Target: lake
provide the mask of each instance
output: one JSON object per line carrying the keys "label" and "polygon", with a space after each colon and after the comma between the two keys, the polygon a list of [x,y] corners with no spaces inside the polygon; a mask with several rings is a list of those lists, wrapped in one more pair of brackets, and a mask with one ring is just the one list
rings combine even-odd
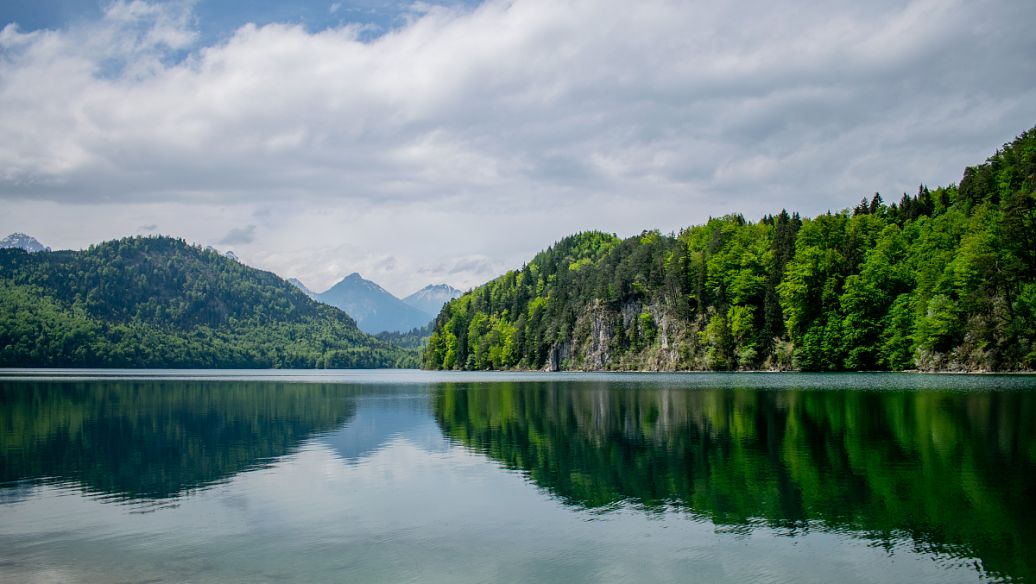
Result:
{"label": "lake", "polygon": [[0,375],[0,582],[704,582],[1036,582],[1036,378],[1032,376],[875,374],[653,374],[436,373],[413,371],[3,371]]}

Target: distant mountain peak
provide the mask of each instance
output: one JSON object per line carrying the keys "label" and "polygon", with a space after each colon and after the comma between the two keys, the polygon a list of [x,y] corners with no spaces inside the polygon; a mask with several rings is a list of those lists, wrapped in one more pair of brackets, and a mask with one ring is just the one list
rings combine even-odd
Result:
{"label": "distant mountain peak", "polygon": [[461,291],[445,283],[438,284],[430,284],[403,299],[403,302],[433,316],[438,315],[443,305],[453,299],[463,295]]}
{"label": "distant mountain peak", "polygon": [[330,289],[323,293],[327,294],[340,286],[344,286],[363,287],[376,292],[385,294],[396,297],[375,282],[367,279],[357,272],[353,272],[341,280]]}
{"label": "distant mountain peak", "polygon": [[461,291],[447,284],[443,283],[437,284],[430,284],[424,287],[421,291],[444,291],[452,293],[461,293]]}
{"label": "distant mountain peak", "polygon": [[325,292],[315,295],[316,300],[338,307],[354,318],[361,330],[372,334],[387,331],[406,331],[424,326],[432,320],[433,315],[400,300],[375,282],[365,279],[358,272],[353,272],[341,280]]}
{"label": "distant mountain peak", "polygon": [[290,278],[286,281],[294,286],[300,290],[309,297],[316,300],[316,293],[311,290],[300,280],[296,278]]}
{"label": "distant mountain peak", "polygon": [[21,249],[30,253],[50,251],[50,248],[45,246],[33,237],[23,233],[17,232],[9,235],[0,241],[0,248],[12,248]]}

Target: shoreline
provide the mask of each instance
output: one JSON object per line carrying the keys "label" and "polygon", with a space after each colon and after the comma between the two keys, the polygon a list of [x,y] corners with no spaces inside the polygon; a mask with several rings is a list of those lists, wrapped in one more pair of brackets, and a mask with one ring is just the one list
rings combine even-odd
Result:
{"label": "shoreline", "polygon": [[448,370],[416,368],[230,368],[180,367],[28,367],[0,367],[0,377],[38,373],[43,374],[52,374],[84,372],[110,372],[114,371],[127,372],[181,372],[186,373],[203,371],[222,372],[244,372],[253,373],[268,372],[272,374],[296,372],[314,372],[397,371],[436,373],[471,373],[572,374],[791,374],[804,375],[823,374],[827,375],[860,374],[967,375],[1036,375],[1036,370],[991,371],[987,370],[964,371],[960,370],[943,370],[929,371],[914,369],[898,371],[876,370],[840,371],[808,371],[789,369],[780,370],[768,369],[746,370],[678,370],[632,369],[615,370],[599,369],[564,369],[556,370],[516,368],[508,369],[452,369]]}

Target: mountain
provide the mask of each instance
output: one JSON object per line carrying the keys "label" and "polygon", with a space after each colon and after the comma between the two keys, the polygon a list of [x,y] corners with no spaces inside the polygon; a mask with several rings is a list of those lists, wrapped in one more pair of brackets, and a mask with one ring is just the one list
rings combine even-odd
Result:
{"label": "mountain", "polygon": [[323,293],[316,294],[316,300],[341,309],[354,318],[360,329],[371,334],[387,331],[407,331],[427,325],[435,316],[411,306],[403,302],[374,282],[364,279],[357,272],[348,276]]}
{"label": "mountain", "polygon": [[932,190],[922,186],[914,197],[904,194],[898,203],[886,204],[878,193],[853,208],[808,218],[782,211],[753,223],[733,214],[668,235],[653,230],[625,239],[593,231],[562,239],[524,265],[450,302],[437,318],[423,358],[424,367],[445,369],[732,370],[736,369],[1004,371],[1036,369],[1036,127],[977,166],[966,168],[960,184]]}
{"label": "mountain", "polygon": [[413,361],[404,351],[362,333],[351,318],[339,310],[314,301],[276,275],[240,264],[215,252],[168,237],[134,237],[95,245],[84,251],[61,251],[34,255],[15,249],[0,250],[0,366],[271,368],[329,368],[406,366]]}
{"label": "mountain", "polygon": [[30,253],[50,251],[50,248],[43,245],[36,239],[28,235],[21,233],[12,233],[0,241],[0,249],[21,249]]}
{"label": "mountain", "polygon": [[307,296],[312,299],[316,299],[316,293],[311,290],[307,287],[299,279],[295,278],[290,278],[286,281],[291,284],[303,292]]}
{"label": "mountain", "polygon": [[403,302],[423,312],[434,316],[438,314],[444,305],[451,300],[460,296],[462,292],[446,284],[438,284],[436,285],[429,285],[414,293],[402,299]]}

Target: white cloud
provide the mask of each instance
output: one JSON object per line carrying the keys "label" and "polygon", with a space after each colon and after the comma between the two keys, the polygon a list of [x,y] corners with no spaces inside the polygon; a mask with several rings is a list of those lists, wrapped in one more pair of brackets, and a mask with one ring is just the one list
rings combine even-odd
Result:
{"label": "white cloud", "polygon": [[[47,244],[61,247],[134,232],[139,225],[161,224],[163,230],[205,243],[218,242],[232,229],[257,224],[256,239],[234,250],[243,258],[319,287],[355,269],[403,295],[434,277],[465,288],[488,276],[485,267],[510,268],[568,232],[595,227],[626,234],[657,226],[668,231],[734,210],[755,217],[784,206],[808,213],[848,206],[864,194],[880,191],[890,198],[921,183],[944,184],[1036,121],[1036,41],[1027,28],[1036,15],[1032,2],[832,2],[823,4],[750,2],[489,1],[472,10],[413,3],[401,27],[369,40],[357,24],[313,32],[292,25],[244,26],[218,45],[199,46],[190,2],[157,4],[134,0],[109,3],[102,20],[55,31],[23,31],[8,23],[0,32],[0,200],[9,209],[0,228],[52,235]],[[486,259],[477,269],[448,273],[467,258]]]}

